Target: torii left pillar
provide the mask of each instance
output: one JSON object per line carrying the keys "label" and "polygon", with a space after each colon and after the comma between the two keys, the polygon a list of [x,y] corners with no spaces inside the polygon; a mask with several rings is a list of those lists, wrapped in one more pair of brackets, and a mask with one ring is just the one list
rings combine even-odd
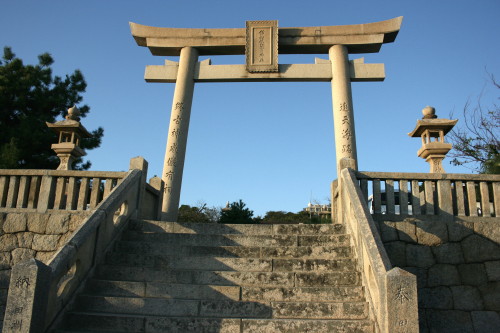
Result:
{"label": "torii left pillar", "polygon": [[177,221],[183,170],[185,157],[194,87],[194,81],[193,77],[195,68],[198,58],[198,52],[195,48],[189,47],[185,47],[181,49],[177,76],[172,105],[166,150],[163,169],[162,178],[165,184],[162,208],[161,220],[166,221]]}

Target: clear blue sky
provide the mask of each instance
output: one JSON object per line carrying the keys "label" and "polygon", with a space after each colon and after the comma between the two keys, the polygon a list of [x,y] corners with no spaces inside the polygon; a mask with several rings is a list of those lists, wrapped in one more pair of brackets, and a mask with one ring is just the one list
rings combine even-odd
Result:
{"label": "clear blue sky", "polygon": [[[421,109],[427,105],[436,107],[438,116],[446,118],[453,109],[458,114],[469,98],[473,103],[486,85],[488,72],[500,76],[500,0],[452,1],[294,1],[239,1],[235,0],[189,1],[67,1],[16,0],[3,2],[0,8],[0,45],[7,45],[27,63],[36,63],[38,54],[49,51],[55,59],[54,74],[63,75],[79,68],[89,84],[83,100],[92,110],[83,123],[90,131],[101,125],[106,130],[101,147],[88,153],[93,170],[127,170],[130,157],[141,155],[149,161],[149,177],[161,174],[174,84],[146,83],[143,79],[145,65],[163,64],[164,58],[152,56],[148,49],[137,46],[130,33],[128,21],[154,26],[188,28],[244,28],[246,20],[278,20],[281,27],[337,25],[366,23],[404,16],[402,27],[395,43],[383,45],[380,54],[364,54],[366,63],[385,63],[387,79],[383,82],[352,83],[360,170],[375,171],[428,172],[428,164],[416,156],[421,141],[407,136],[421,116]],[[199,200],[217,206],[242,198],[259,216],[270,210],[300,211],[311,199],[326,203],[331,181],[336,178],[330,83],[203,83],[196,85],[186,156],[181,203],[194,204]],[[280,57],[280,63],[314,63],[314,55]],[[242,57],[211,57],[214,64],[245,63]],[[469,173],[471,170],[450,166],[447,159],[444,165],[448,172]],[[495,91],[486,88],[485,102],[493,100]]]}

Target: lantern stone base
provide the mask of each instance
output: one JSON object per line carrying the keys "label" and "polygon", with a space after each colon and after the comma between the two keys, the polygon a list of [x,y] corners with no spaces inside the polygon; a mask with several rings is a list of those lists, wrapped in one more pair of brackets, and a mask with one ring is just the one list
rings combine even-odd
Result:
{"label": "lantern stone base", "polygon": [[445,173],[445,171],[442,165],[442,162],[445,157],[445,155],[441,155],[435,154],[437,155],[432,154],[427,157],[426,160],[430,165],[430,173]]}

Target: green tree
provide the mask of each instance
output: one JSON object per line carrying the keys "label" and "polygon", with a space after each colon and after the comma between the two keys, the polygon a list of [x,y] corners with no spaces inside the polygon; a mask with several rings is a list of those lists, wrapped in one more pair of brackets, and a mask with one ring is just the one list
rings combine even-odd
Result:
{"label": "green tree", "polygon": [[219,222],[221,223],[238,224],[250,224],[254,223],[253,218],[252,220],[253,215],[253,211],[246,208],[246,204],[240,199],[238,202],[234,202],[229,205],[228,209],[226,208],[222,210]]}
{"label": "green tree", "polygon": [[[463,123],[450,132],[449,136],[450,140],[453,145],[453,149],[449,156],[455,158],[450,162],[455,165],[461,165],[468,166],[481,173],[500,174],[500,107],[496,104],[486,107],[482,105],[482,95],[480,95],[476,106],[472,107],[468,101],[463,110]],[[500,89],[500,86],[491,74],[491,82],[496,89]]]}
{"label": "green tree", "polygon": [[206,222],[210,222],[209,218],[203,211],[203,210],[198,207],[192,207],[188,205],[181,205],[179,209],[178,222],[196,222],[201,223]]}
{"label": "green tree", "polygon": [[279,223],[288,224],[296,224],[301,223],[306,224],[310,224],[331,223],[331,218],[329,217],[320,218],[319,216],[315,215],[310,215],[307,211],[303,210],[296,213],[291,212],[277,211],[267,211],[261,223],[281,224]]}
{"label": "green tree", "polygon": [[[55,62],[49,53],[42,54],[38,57],[39,63],[35,65],[24,65],[22,60],[16,57],[10,47],[5,47],[0,64],[0,168],[12,168],[55,169],[59,164],[59,160],[51,149],[51,144],[57,143],[57,136],[46,126],[45,122],[55,122],[58,116],[65,116],[68,108],[81,102],[82,98],[81,94],[86,90],[86,83],[81,72],[77,70],[63,78],[52,75],[51,65]],[[103,128],[99,128],[91,132],[92,138],[82,140],[81,147],[87,150],[99,147],[103,134]],[[74,169],[88,169],[91,164],[88,160],[85,164],[80,157],[73,164]],[[80,117],[85,117],[89,111],[88,105],[78,106],[81,113]]]}

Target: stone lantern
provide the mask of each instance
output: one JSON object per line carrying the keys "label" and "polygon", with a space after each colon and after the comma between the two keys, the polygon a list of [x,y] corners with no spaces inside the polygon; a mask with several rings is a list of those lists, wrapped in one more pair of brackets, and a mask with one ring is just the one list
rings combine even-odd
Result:
{"label": "stone lantern", "polygon": [[452,144],[445,142],[444,137],[455,125],[458,120],[442,119],[437,118],[434,107],[427,106],[422,111],[424,116],[422,120],[417,120],[417,124],[414,130],[407,134],[411,137],[421,137],[422,141],[422,146],[417,153],[418,156],[425,159],[430,165],[430,173],[443,173],[445,172],[442,166],[442,161],[447,153],[451,150]]}
{"label": "stone lantern", "polygon": [[51,148],[55,151],[60,160],[60,164],[56,170],[72,170],[72,164],[74,159],[86,155],[86,154],[82,148],[80,148],[81,139],[91,137],[91,135],[79,121],[80,119],[80,110],[75,106],[68,109],[68,114],[64,120],[53,123],[46,123],[46,125],[58,134],[58,143],[52,144]]}

